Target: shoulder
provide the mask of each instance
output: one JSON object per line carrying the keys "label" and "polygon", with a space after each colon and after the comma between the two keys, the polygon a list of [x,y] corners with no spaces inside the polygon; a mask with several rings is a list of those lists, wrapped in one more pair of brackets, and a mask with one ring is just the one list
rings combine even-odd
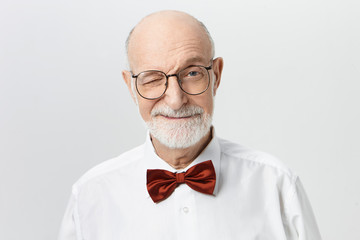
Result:
{"label": "shoulder", "polygon": [[245,165],[253,169],[266,168],[270,170],[275,171],[282,174],[287,176],[295,180],[297,177],[296,173],[295,173],[290,169],[281,161],[276,157],[271,154],[261,151],[255,150],[239,144],[223,139],[219,138],[219,142],[221,150],[222,155],[226,156],[229,161],[233,161],[244,166]]}
{"label": "shoulder", "polygon": [[121,171],[122,169],[126,169],[137,163],[137,161],[143,157],[143,148],[144,144],[134,148],[114,158],[105,161],[93,167],[86,172],[74,183],[73,187],[73,191],[77,191],[78,188],[86,184],[113,172],[116,171]]}

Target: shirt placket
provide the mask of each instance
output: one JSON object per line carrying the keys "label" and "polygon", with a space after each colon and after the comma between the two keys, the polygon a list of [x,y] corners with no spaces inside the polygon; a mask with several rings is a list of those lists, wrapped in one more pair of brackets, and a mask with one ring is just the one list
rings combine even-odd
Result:
{"label": "shirt placket", "polygon": [[185,184],[180,184],[176,189],[174,193],[176,219],[177,239],[180,240],[186,239],[189,240],[198,240],[198,222],[197,211],[195,201],[195,194],[194,190],[189,187]]}

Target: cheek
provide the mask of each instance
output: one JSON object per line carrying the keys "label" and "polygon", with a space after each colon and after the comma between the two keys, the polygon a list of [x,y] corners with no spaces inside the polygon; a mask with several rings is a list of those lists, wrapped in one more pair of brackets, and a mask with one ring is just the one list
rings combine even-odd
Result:
{"label": "cheek", "polygon": [[209,113],[211,116],[213,113],[213,100],[209,100],[204,108],[205,112]]}
{"label": "cheek", "polygon": [[144,121],[149,121],[151,118],[151,112],[155,104],[151,101],[147,100],[147,101],[140,100],[138,106],[140,114]]}
{"label": "cheek", "polygon": [[208,113],[212,115],[213,114],[214,102],[214,97],[212,93],[212,88],[207,94],[207,98],[205,103],[204,103],[205,105],[204,110]]}
{"label": "cheek", "polygon": [[205,95],[200,95],[196,98],[194,98],[192,104],[195,105],[196,105],[204,109],[205,112],[212,115],[213,111],[213,107],[214,101],[213,101],[214,99],[210,91],[205,93],[203,94]]}

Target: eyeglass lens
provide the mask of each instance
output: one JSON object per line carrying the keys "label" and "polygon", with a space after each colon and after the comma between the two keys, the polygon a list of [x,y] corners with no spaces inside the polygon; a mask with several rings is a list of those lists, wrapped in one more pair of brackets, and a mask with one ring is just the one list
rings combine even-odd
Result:
{"label": "eyeglass lens", "polygon": [[[208,89],[209,83],[209,76],[208,72],[206,68],[201,66],[191,66],[185,69],[184,69],[178,73],[179,82],[181,89],[185,92],[189,94],[195,95],[203,92]],[[146,71],[139,74],[136,81],[136,86],[139,94],[145,98],[153,99],[158,98],[165,92],[167,87],[166,85],[167,77],[164,72],[152,70],[150,71]]]}

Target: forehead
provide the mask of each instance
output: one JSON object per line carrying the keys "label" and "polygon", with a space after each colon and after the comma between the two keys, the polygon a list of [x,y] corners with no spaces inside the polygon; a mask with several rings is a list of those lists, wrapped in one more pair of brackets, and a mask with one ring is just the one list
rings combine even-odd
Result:
{"label": "forehead", "polygon": [[183,19],[175,18],[164,22],[165,19],[153,19],[137,26],[134,31],[129,44],[129,59],[132,70],[135,71],[150,69],[158,69],[166,71],[173,68],[184,67],[180,65],[189,64],[197,64],[195,63],[207,64],[211,57],[211,43],[205,31],[200,25],[199,23],[191,19]]}

